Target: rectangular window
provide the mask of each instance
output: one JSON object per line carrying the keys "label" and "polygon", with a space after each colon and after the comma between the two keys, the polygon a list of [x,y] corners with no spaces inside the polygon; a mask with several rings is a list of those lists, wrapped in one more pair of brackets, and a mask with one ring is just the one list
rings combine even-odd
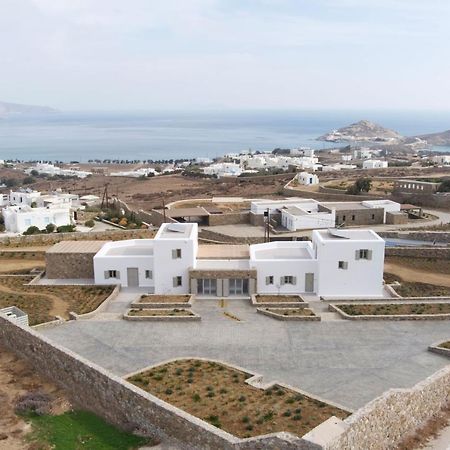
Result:
{"label": "rectangular window", "polygon": [[365,260],[371,260],[372,258],[372,250],[366,249],[360,249],[355,251],[355,259],[358,260],[362,259]]}
{"label": "rectangular window", "polygon": [[371,214],[373,215],[371,217],[373,221],[375,218],[375,214]]}
{"label": "rectangular window", "polygon": [[232,295],[244,295],[248,294],[248,279],[229,279],[229,294]]}
{"label": "rectangular window", "polygon": [[352,215],[352,221],[356,220],[355,219],[355,215]]}
{"label": "rectangular window", "polygon": [[105,277],[106,279],[113,278],[118,279],[120,278],[120,274],[119,271],[115,270],[109,270],[105,271]]}
{"label": "rectangular window", "polygon": [[198,279],[197,282],[197,293],[201,295],[217,295],[217,280],[215,279]]}
{"label": "rectangular window", "polygon": [[338,264],[338,268],[341,269],[346,270],[348,267],[348,262],[346,261],[339,261]]}
{"label": "rectangular window", "polygon": [[282,285],[286,284],[295,285],[296,283],[296,277],[292,276],[288,275],[290,276],[285,276],[281,277],[281,281],[280,279]]}
{"label": "rectangular window", "polygon": [[180,249],[173,249],[172,252],[172,259],[180,259],[182,256],[182,250]]}
{"label": "rectangular window", "polygon": [[177,277],[173,277],[173,287],[178,287],[182,286],[182,276],[175,276]]}
{"label": "rectangular window", "polygon": [[343,221],[347,220],[346,219],[346,215],[343,215],[342,218]]}
{"label": "rectangular window", "polygon": [[273,285],[274,283],[274,277],[272,276],[266,276],[266,285]]}
{"label": "rectangular window", "polygon": [[145,278],[148,279],[152,279],[153,277],[152,270],[145,270]]}

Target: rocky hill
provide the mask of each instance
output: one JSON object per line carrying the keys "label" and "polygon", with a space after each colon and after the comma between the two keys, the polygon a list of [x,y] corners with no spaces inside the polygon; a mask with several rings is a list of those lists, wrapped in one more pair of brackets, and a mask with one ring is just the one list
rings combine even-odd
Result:
{"label": "rocky hill", "polygon": [[447,130],[447,131],[416,136],[416,137],[426,141],[428,144],[438,146],[450,146],[450,130]]}
{"label": "rocky hill", "polygon": [[59,112],[57,110],[49,107],[43,106],[29,105],[19,104],[4,102],[0,101],[0,118],[6,117],[10,115],[21,114],[47,114]]}
{"label": "rocky hill", "polygon": [[401,142],[404,138],[398,132],[383,127],[367,120],[362,120],[348,126],[338,129],[317,138],[319,140],[331,142],[353,142],[358,141],[392,143],[392,144]]}

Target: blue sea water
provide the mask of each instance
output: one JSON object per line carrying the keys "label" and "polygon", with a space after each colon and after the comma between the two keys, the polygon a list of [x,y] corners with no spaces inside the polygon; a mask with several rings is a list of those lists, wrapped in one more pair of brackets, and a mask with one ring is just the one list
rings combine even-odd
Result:
{"label": "blue sea water", "polygon": [[[321,150],[331,145],[314,139],[329,131],[363,119],[371,120],[406,135],[415,135],[450,130],[450,112],[319,111],[209,111],[204,112],[142,112],[130,113],[108,112],[68,112],[37,116],[11,116],[0,120],[0,159],[81,161],[85,162],[91,159],[169,159],[219,156],[231,152],[237,152],[248,149],[264,151],[280,148],[293,148],[299,146],[308,146]],[[450,147],[435,147],[436,151],[450,151]]]}

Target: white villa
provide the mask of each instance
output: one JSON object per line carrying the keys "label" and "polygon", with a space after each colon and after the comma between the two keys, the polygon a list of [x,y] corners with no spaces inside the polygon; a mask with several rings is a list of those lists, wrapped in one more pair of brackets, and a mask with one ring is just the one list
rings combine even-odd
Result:
{"label": "white villa", "polygon": [[388,166],[388,161],[382,160],[369,159],[364,161],[363,162],[362,168],[365,169],[372,169],[387,168]]}
{"label": "white villa", "polygon": [[282,294],[313,293],[320,296],[335,297],[381,297],[384,259],[384,240],[371,230],[314,230],[312,241],[273,242],[253,245],[199,246],[197,238],[198,226],[194,223],[162,224],[155,238],[105,243],[93,257],[95,284],[117,284],[127,287],[146,287],[148,292],[158,294],[194,294],[200,296],[248,296],[255,293]]}
{"label": "white villa", "polygon": [[61,168],[52,164],[44,163],[37,163],[36,165],[24,171],[29,174],[35,169],[39,174],[44,174],[52,176],[73,176],[79,178],[85,178],[93,173],[92,172],[84,171],[72,168],[66,169]]}
{"label": "white villa", "polygon": [[315,185],[319,184],[319,178],[317,175],[308,173],[309,172],[301,172],[296,175],[297,180],[300,184],[305,185]]}

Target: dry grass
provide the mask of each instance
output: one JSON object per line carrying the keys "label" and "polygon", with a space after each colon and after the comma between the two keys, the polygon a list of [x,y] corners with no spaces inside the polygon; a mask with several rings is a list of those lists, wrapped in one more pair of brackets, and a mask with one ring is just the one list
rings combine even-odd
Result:
{"label": "dry grass", "polygon": [[295,317],[296,316],[315,316],[314,312],[310,309],[308,308],[265,308],[265,310],[273,313],[278,315]]}
{"label": "dry grass", "polygon": [[181,360],[162,365],[131,377],[129,381],[148,392],[236,436],[247,437],[282,431],[288,431],[300,437],[333,415],[343,419],[350,415],[346,411],[279,386],[275,386],[265,391],[251,386],[244,382],[251,376],[246,373],[218,363],[199,360]]}
{"label": "dry grass", "polygon": [[29,316],[30,325],[34,325],[52,320],[58,315],[68,318],[68,313],[72,311],[79,314],[83,314],[95,310],[111,293],[114,288],[113,286],[59,286],[25,285],[34,278],[30,276],[0,276],[0,307],[16,306],[26,312]]}
{"label": "dry grass", "polygon": [[405,267],[415,269],[437,273],[450,274],[450,260],[446,259],[430,258],[415,258],[392,256],[386,256],[385,261],[389,263],[397,264]]}
{"label": "dry grass", "polygon": [[448,349],[450,350],[450,341],[448,341],[446,342],[441,343],[443,344],[439,344],[439,347],[443,348]]}
{"label": "dry grass", "polygon": [[142,295],[139,300],[140,303],[188,303],[190,299],[190,295]]}
{"label": "dry grass", "polygon": [[257,303],[286,303],[299,302],[303,302],[303,300],[300,296],[296,295],[255,295],[255,299]]}
{"label": "dry grass", "polygon": [[432,284],[425,283],[413,282],[402,281],[400,286],[394,286],[394,290],[402,297],[431,297],[450,296],[450,288],[445,286],[439,286]]}
{"label": "dry grass", "polygon": [[173,309],[131,309],[128,313],[129,316],[141,316],[145,317],[145,316],[149,317],[164,316],[193,316],[194,314],[188,310],[175,308]]}
{"label": "dry grass", "polygon": [[374,304],[336,305],[340,309],[346,313],[353,316],[362,315],[405,315],[450,314],[450,303],[418,303],[414,304]]}

